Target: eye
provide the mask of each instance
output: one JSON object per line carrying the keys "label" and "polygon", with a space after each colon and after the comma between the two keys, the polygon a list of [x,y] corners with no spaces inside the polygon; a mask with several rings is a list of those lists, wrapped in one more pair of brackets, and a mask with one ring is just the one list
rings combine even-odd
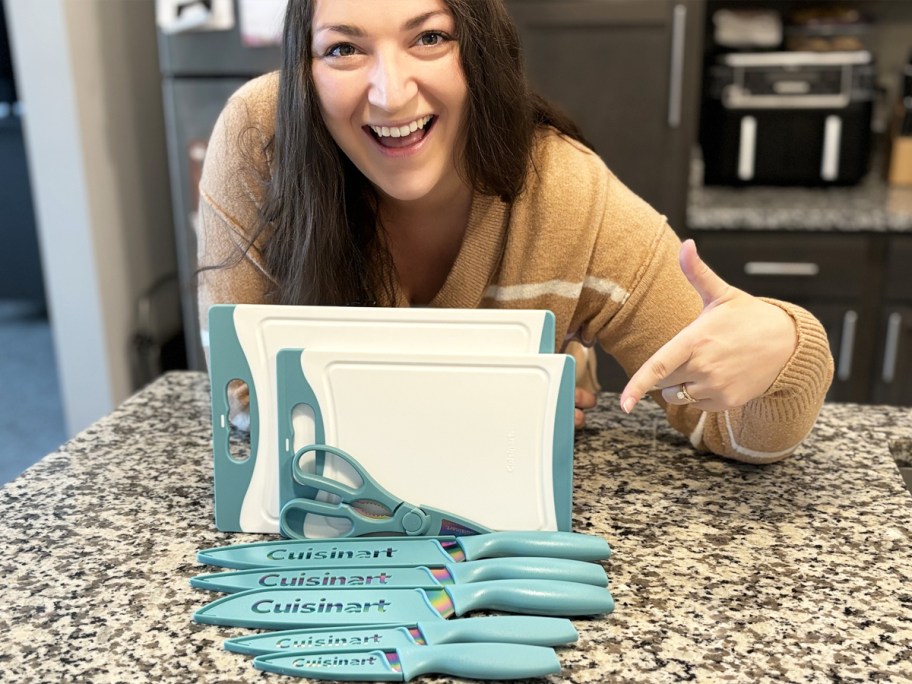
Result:
{"label": "eye", "polygon": [[440,45],[453,39],[450,36],[440,31],[428,31],[421,34],[416,41],[417,45],[427,47],[431,47]]}
{"label": "eye", "polygon": [[330,46],[324,53],[324,57],[339,58],[354,56],[357,52],[357,49],[351,43],[340,43]]}

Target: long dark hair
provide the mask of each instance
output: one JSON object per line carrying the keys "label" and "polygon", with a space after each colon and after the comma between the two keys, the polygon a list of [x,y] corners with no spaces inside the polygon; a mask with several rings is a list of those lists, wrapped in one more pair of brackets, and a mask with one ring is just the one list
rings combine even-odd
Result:
{"label": "long dark hair", "polygon": [[[280,75],[275,133],[266,150],[272,172],[261,214],[261,224],[251,239],[257,242],[265,232],[265,266],[277,284],[270,301],[285,304],[345,305],[374,303],[379,292],[392,304],[395,269],[377,231],[378,196],[374,188],[339,148],[322,120],[311,70],[313,0],[289,0],[284,23],[282,71]],[[531,92],[525,78],[517,31],[501,0],[443,0],[454,16],[460,56],[469,94],[466,107],[465,144],[459,166],[472,190],[510,202],[521,193],[530,162],[534,135],[537,126],[549,125],[585,143],[578,129],[567,116]]]}

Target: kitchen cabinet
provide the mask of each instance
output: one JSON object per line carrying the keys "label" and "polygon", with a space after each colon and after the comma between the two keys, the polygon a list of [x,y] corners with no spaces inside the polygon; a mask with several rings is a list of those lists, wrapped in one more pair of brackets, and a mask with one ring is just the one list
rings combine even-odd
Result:
{"label": "kitchen cabinet", "polygon": [[755,295],[779,298],[801,305],[818,317],[826,329],[836,365],[834,381],[826,398],[831,401],[912,405],[912,282],[907,271],[912,259],[912,238],[901,235],[858,233],[847,234],[773,231],[699,231],[694,233],[702,258],[726,281]]}
{"label": "kitchen cabinet", "polygon": [[[684,228],[690,159],[696,136],[702,62],[704,0],[507,0],[507,6],[519,29],[528,76],[534,89],[567,112],[577,122],[588,141],[622,181],[664,215],[674,228]],[[599,379],[604,389],[618,391],[626,384],[626,377],[614,360],[599,351]]]}
{"label": "kitchen cabinet", "polygon": [[508,0],[507,6],[518,27],[528,75],[534,89],[566,111],[575,120],[590,143],[621,180],[668,217],[673,226],[683,226],[691,150],[695,139],[701,66],[703,2],[691,0]]}
{"label": "kitchen cabinet", "polygon": [[912,236],[892,236],[887,245],[884,293],[884,303],[881,309],[878,332],[879,338],[878,342],[872,400],[877,403],[885,403],[912,406],[912,274],[908,271],[912,265]]}

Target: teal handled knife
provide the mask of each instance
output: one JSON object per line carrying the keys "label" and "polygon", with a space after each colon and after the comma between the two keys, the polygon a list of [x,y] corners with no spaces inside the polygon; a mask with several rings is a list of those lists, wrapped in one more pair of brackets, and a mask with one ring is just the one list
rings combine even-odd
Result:
{"label": "teal handled knife", "polygon": [[561,669],[556,653],[551,648],[520,644],[476,643],[472,644],[448,644],[436,646],[404,646],[387,651],[377,650],[354,653],[329,653],[310,655],[295,655],[277,654],[258,656],[253,661],[254,667],[268,672],[319,679],[374,681],[407,681],[424,674],[436,673],[475,679],[522,679],[560,673]]}
{"label": "teal handled knife", "polygon": [[432,619],[445,619],[481,609],[552,616],[577,616],[598,614],[612,611],[615,603],[608,589],[586,584],[554,580],[499,580],[431,589],[387,588],[363,589],[307,589],[289,588],[254,590],[228,595],[210,603],[194,613],[193,619],[200,623],[268,629],[286,629],[373,624],[397,624]]}
{"label": "teal handled knife", "polygon": [[378,537],[306,540],[283,540],[226,546],[202,550],[197,553],[198,562],[209,565],[239,569],[282,566],[311,567],[365,567],[440,566],[455,562],[505,556],[527,556],[561,558],[589,561],[605,560],[611,555],[611,549],[602,537],[578,533],[533,531],[529,532],[501,532],[459,537]]}
{"label": "teal handled knife", "polygon": [[430,568],[425,566],[413,567],[311,568],[307,567],[261,568],[229,572],[217,572],[198,575],[189,580],[192,587],[214,591],[232,593],[255,589],[289,587],[305,588],[328,587],[340,588],[391,587],[435,588],[448,585],[507,579],[551,579],[585,583],[603,587],[608,585],[607,575],[600,564],[559,558],[509,557],[448,564],[442,567]]}
{"label": "teal handled knife", "polygon": [[430,646],[448,643],[474,643],[485,642],[518,643],[542,646],[556,646],[576,642],[578,634],[570,621],[564,618],[536,616],[500,615],[441,621],[426,621],[405,625],[370,625],[324,629],[306,629],[275,631],[226,639],[224,643],[225,650],[250,655],[260,655],[273,653],[304,654],[327,652],[347,652],[379,649],[388,650],[404,646]]}

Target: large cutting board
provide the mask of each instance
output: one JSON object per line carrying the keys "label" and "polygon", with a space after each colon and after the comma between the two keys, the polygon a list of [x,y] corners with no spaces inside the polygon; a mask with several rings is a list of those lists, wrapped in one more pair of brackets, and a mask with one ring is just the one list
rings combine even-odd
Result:
{"label": "large cutting board", "polygon": [[[275,414],[276,354],[282,348],[318,348],[334,350],[463,353],[489,354],[551,352],[554,346],[554,318],[551,312],[539,310],[494,310],[281,306],[259,305],[215,305],[209,310],[210,374],[212,385],[212,411],[216,526],[223,531],[277,533],[279,507],[277,419]],[[235,378],[248,384],[250,391],[250,456],[244,459],[233,457],[229,445],[230,425],[228,417],[227,386]],[[308,421],[305,415],[298,420],[300,430]]]}

